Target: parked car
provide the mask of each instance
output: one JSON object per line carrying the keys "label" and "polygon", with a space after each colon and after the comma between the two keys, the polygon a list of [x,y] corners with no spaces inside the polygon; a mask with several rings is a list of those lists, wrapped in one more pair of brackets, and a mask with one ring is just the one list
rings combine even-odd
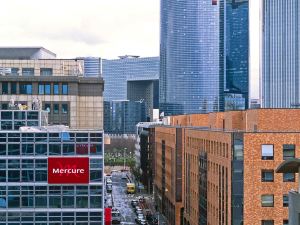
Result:
{"label": "parked car", "polygon": [[132,200],[131,202],[131,206],[134,207],[138,206],[139,203],[138,200]]}

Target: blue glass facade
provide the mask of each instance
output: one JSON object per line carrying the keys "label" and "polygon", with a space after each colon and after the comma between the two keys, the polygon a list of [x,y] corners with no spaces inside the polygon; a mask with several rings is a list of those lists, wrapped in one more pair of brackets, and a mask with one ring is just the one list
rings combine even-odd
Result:
{"label": "blue glass facade", "polygon": [[126,101],[104,101],[104,129],[106,133],[111,134],[134,134],[136,131],[136,125],[140,122],[146,122],[146,111],[144,102],[137,102],[125,100]]}
{"label": "blue glass facade", "polygon": [[[249,31],[248,27],[249,21],[248,17],[249,7],[248,0],[244,0],[238,1],[232,0],[226,2],[226,56],[225,95],[225,110],[242,110],[248,108],[248,71],[249,65],[248,61],[249,43]],[[235,96],[233,99],[232,96]]]}
{"label": "blue glass facade", "polygon": [[[165,0],[161,0],[161,32],[160,55],[161,59],[160,70],[160,108],[166,115],[175,114],[203,113],[224,110],[224,91],[228,88],[237,86],[237,90],[247,88],[242,91],[248,93],[248,74],[244,67],[248,67],[248,63],[241,65],[246,57],[238,58],[238,52],[248,55],[248,39],[244,37],[248,36],[248,1],[233,1],[185,0],[179,1]],[[227,59],[234,61],[227,70],[226,66]],[[238,81],[243,75],[246,82]],[[242,29],[238,29],[245,25]]]}
{"label": "blue glass facade", "polygon": [[[105,131],[111,133],[135,133],[135,126],[138,122],[149,121],[151,120],[153,113],[153,109],[159,107],[158,101],[159,99],[158,93],[159,86],[158,82],[159,76],[159,57],[154,57],[140,58],[136,56],[123,56],[119,59],[107,60],[103,60],[103,77],[105,82],[104,95],[104,99],[106,102],[107,107],[104,108],[105,119],[104,124],[106,122]],[[128,128],[120,128],[121,126],[118,119],[114,119],[119,116],[112,117],[112,112],[109,105],[116,106],[116,101],[124,101],[129,100],[127,111],[133,111],[130,114],[132,118],[127,117],[126,121]],[[136,108],[136,102],[143,102],[147,119],[139,113],[133,113]]]}
{"label": "blue glass facade", "polygon": [[82,59],[84,59],[84,76],[89,77],[94,77],[101,76],[101,58],[93,57],[87,57]]}
{"label": "blue glass facade", "polygon": [[300,60],[299,55],[299,24],[300,2],[297,0],[288,0],[284,1],[280,0],[263,0],[262,42],[263,46],[262,53],[262,68],[261,91],[262,107],[267,108],[281,108],[300,107],[299,77],[299,64]]}
{"label": "blue glass facade", "polygon": [[103,77],[105,82],[104,95],[104,101],[123,100],[127,100],[127,85],[129,81],[142,81],[159,80],[159,57],[148,57],[144,58],[126,57],[122,58],[109,60],[103,59],[102,63],[103,67]]}

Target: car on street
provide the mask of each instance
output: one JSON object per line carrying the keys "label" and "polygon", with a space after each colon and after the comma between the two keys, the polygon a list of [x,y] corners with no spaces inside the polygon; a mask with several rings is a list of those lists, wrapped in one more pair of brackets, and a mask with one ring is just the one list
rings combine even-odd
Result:
{"label": "car on street", "polygon": [[138,200],[132,200],[131,202],[131,206],[134,207],[138,206],[139,204]]}
{"label": "car on street", "polygon": [[137,209],[136,212],[137,216],[139,214],[143,214],[143,210],[141,209]]}
{"label": "car on street", "polygon": [[135,218],[136,223],[141,224],[142,220],[144,222],[146,222],[145,218],[144,218],[143,214],[138,214],[136,220]]}
{"label": "car on street", "polygon": [[120,211],[116,208],[112,208],[112,224],[120,224],[121,222],[121,216]]}

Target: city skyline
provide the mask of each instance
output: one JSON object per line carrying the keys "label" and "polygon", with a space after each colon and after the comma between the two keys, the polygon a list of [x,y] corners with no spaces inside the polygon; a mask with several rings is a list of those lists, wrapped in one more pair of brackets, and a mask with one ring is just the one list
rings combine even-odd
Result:
{"label": "city skyline", "polygon": [[[144,0],[115,0],[109,1],[101,0],[99,1],[89,0],[82,4],[79,0],[72,1],[72,5],[67,1],[37,2],[33,0],[22,2],[15,0],[4,0],[1,5],[0,26],[1,46],[42,46],[56,53],[58,58],[73,58],[79,56],[96,56],[109,59],[116,58],[121,55],[132,54],[147,57],[159,55],[159,0],[152,1]],[[259,49],[256,47],[259,46],[259,9],[259,1],[254,0],[250,0],[249,10],[250,22],[250,43],[255,47],[250,49],[250,57],[249,74],[251,87],[250,92],[250,98],[259,98]],[[95,27],[99,28],[97,30],[93,29]]]}

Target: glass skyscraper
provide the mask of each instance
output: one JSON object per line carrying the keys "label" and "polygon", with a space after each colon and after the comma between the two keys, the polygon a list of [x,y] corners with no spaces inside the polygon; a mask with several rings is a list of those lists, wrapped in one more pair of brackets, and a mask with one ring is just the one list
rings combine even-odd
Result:
{"label": "glass skyscraper", "polygon": [[249,7],[248,0],[232,0],[226,2],[226,12],[225,16],[226,20],[225,33],[226,57],[225,66],[226,70],[225,79],[225,110],[242,110],[248,108],[248,79],[249,65],[248,61],[249,39],[249,21],[248,17]]}
{"label": "glass skyscraper", "polygon": [[299,68],[300,61],[299,54],[299,29],[300,19],[299,15],[300,11],[300,4],[299,0],[262,0],[262,7],[263,17],[262,26],[262,48],[261,89],[261,93],[262,107],[267,108],[283,108],[298,107],[300,106],[299,77],[300,73]]}
{"label": "glass skyscraper", "polygon": [[[214,111],[224,111],[224,92],[229,93],[248,93],[248,63],[247,59],[248,55],[248,1],[200,0],[185,0],[179,1],[165,0],[161,0],[161,32],[160,55],[161,59],[160,70],[160,108],[167,115],[173,114],[204,113]],[[242,57],[237,56],[242,53]]]}

